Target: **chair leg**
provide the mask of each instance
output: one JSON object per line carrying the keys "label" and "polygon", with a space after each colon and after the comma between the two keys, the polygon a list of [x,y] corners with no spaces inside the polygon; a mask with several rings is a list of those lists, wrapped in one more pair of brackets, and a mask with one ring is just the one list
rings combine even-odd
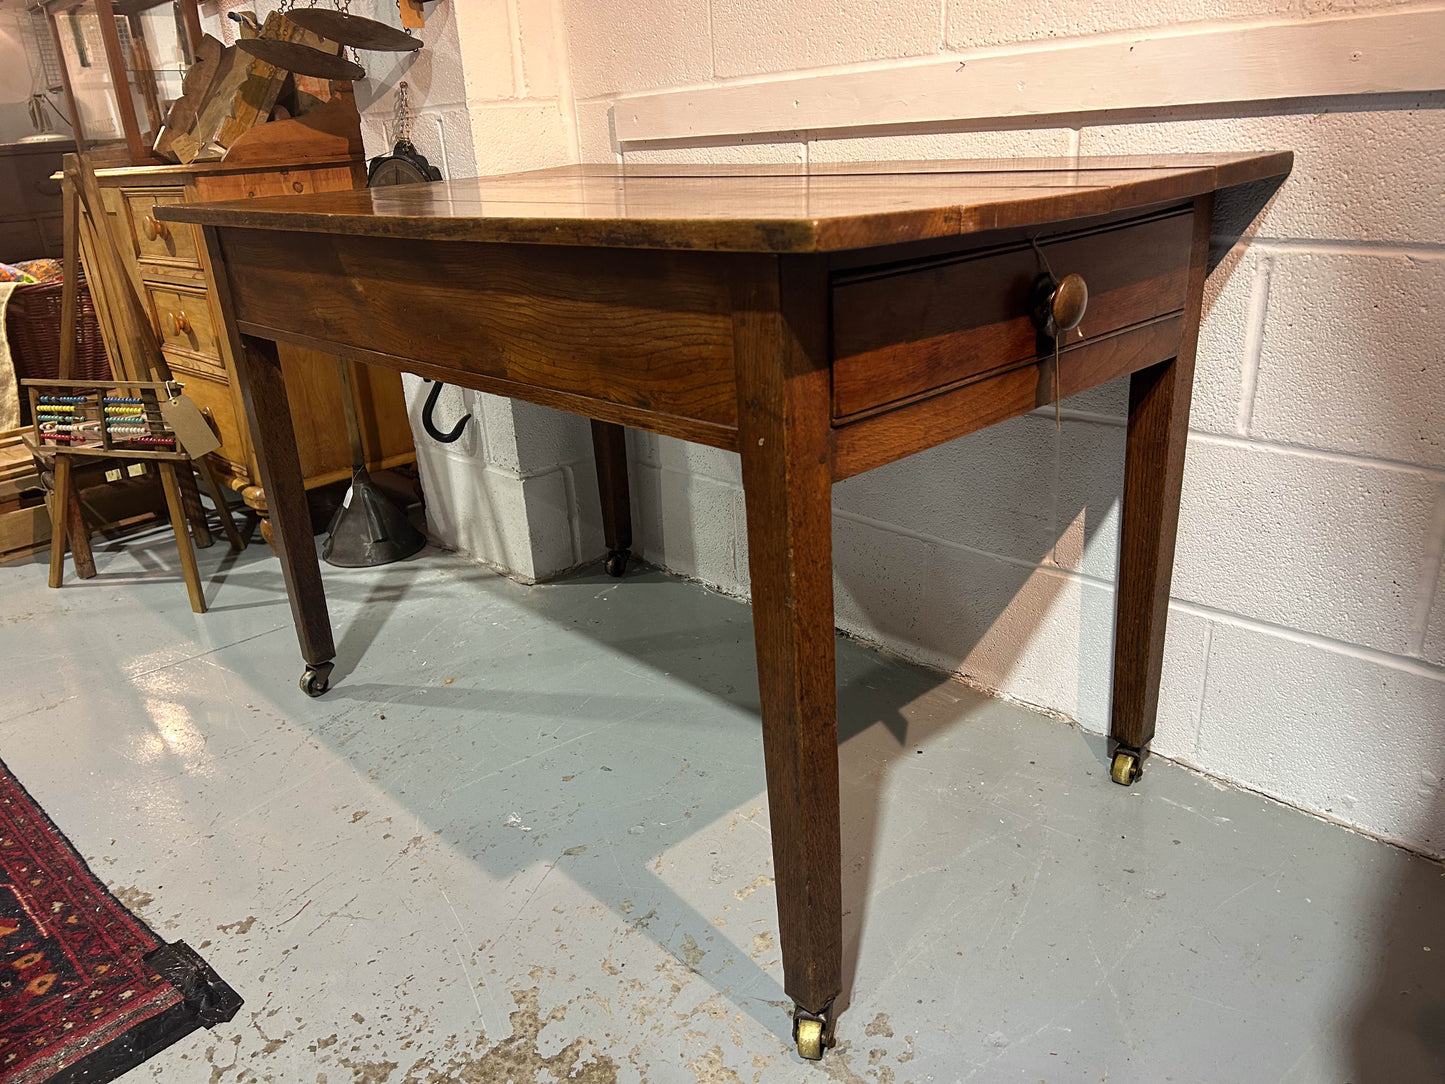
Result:
{"label": "chair leg", "polygon": [[71,462],[68,456],[56,454],[54,462],[54,479],[51,495],[50,513],[52,534],[50,551],[49,584],[50,588],[60,588],[63,583],[63,566],[69,522],[67,510],[71,486]]}
{"label": "chair leg", "polygon": [[194,551],[187,527],[187,522],[174,461],[160,459],[157,463],[177,544],[183,575],[189,595],[192,609],[195,613],[206,613],[206,606]]}
{"label": "chair leg", "polygon": [[183,467],[176,472],[184,510],[196,548],[209,548],[214,542],[201,500],[194,472]]}
{"label": "chair leg", "polygon": [[192,462],[200,475],[207,492],[215,504],[219,515],[222,527],[232,549],[238,552],[246,547],[246,542],[236,525],[225,495],[225,491],[209,459],[204,456]]}
{"label": "chair leg", "polygon": [[86,525],[77,487],[73,483],[68,486],[68,493],[65,510],[68,540],[77,577],[83,580],[96,577],[97,572],[90,544],[89,529]]}

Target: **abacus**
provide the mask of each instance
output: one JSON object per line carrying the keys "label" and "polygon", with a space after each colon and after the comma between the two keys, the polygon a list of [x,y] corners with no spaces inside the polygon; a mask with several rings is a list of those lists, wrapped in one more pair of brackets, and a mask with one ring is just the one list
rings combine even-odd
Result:
{"label": "abacus", "polygon": [[23,381],[29,392],[34,440],[37,446],[63,450],[70,454],[135,458],[188,459],[172,430],[165,423],[160,408],[161,396],[169,394],[165,382],[131,382],[119,385],[100,385],[90,382],[45,379]]}
{"label": "abacus", "polygon": [[126,381],[105,383],[41,378],[20,381],[28,392],[32,413],[33,451],[54,456],[50,587],[62,586],[65,545],[74,529],[77,548],[89,553],[88,536],[71,484],[72,461],[77,458],[152,461],[160,479],[193,611],[204,614],[206,607],[189,529],[189,520],[181,490],[184,479],[197,517],[197,531],[203,545],[211,544],[191,471],[198,471],[205,482],[233,550],[246,545],[231,516],[224,492],[204,454],[192,459],[163,415],[162,402],[177,397],[179,384],[159,381]]}

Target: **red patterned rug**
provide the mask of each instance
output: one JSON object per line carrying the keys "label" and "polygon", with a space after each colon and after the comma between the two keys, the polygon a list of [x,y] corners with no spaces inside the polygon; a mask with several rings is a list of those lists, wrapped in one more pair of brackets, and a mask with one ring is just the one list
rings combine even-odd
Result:
{"label": "red patterned rug", "polygon": [[63,835],[0,762],[0,1084],[66,1084],[110,1081],[197,1027],[232,1019],[242,1002],[185,943],[166,944],[110,894]]}

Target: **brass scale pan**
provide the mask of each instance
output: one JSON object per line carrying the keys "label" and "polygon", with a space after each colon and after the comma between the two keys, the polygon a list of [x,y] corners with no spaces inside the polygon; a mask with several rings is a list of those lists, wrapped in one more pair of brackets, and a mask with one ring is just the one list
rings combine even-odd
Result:
{"label": "brass scale pan", "polygon": [[[420,39],[376,20],[328,9],[308,8],[288,11],[285,17],[302,28],[332,41],[364,50],[400,52],[419,50],[423,44]],[[327,53],[297,42],[257,38],[239,39],[235,44],[244,51],[279,68],[299,74],[321,78],[352,80],[364,78],[366,73],[360,65],[343,57]]]}

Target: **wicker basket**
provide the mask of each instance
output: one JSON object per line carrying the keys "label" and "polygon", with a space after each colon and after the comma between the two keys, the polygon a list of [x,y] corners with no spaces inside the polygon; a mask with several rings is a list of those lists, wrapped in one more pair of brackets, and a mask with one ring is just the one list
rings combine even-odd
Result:
{"label": "wicker basket", "polygon": [[[59,277],[39,283],[20,285],[12,294],[6,312],[6,327],[12,362],[18,378],[25,379],[59,378],[59,371],[63,280]],[[88,286],[82,276],[79,286],[80,315],[77,324],[76,360],[70,379],[104,381],[111,379],[111,368]],[[29,424],[29,406],[27,397],[22,397],[21,407],[24,424]]]}

